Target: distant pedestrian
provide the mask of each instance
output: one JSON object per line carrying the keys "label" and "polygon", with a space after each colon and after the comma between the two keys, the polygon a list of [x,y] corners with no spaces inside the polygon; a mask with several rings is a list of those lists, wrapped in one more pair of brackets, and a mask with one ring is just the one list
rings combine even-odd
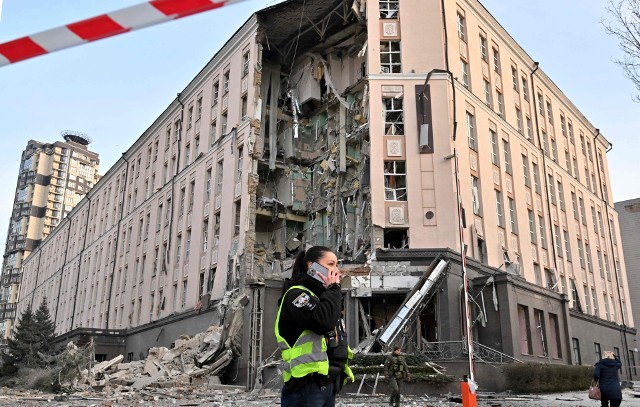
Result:
{"label": "distant pedestrian", "polygon": [[595,368],[593,376],[595,380],[599,380],[599,386],[601,393],[601,407],[619,407],[622,400],[622,394],[618,372],[622,365],[617,356],[611,351],[605,351],[602,359],[595,364]]}
{"label": "distant pedestrian", "polygon": [[400,406],[400,400],[403,382],[406,381],[410,382],[410,375],[405,358],[401,353],[401,349],[400,346],[395,346],[393,352],[386,358],[385,365],[385,375],[389,380],[389,384],[392,391],[389,404],[396,407]]}

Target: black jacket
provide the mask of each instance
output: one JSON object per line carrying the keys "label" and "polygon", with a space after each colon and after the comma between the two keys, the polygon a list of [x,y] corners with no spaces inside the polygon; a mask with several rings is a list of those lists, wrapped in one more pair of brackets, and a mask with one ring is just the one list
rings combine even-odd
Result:
{"label": "black jacket", "polygon": [[595,368],[593,376],[595,380],[599,380],[599,385],[603,398],[610,399],[622,399],[622,395],[618,373],[622,363],[617,359],[602,359],[595,364]]}
{"label": "black jacket", "polygon": [[295,276],[293,281],[288,281],[283,290],[285,291],[293,285],[301,285],[312,291],[317,297],[310,296],[306,291],[299,289],[292,289],[282,299],[282,309],[279,324],[279,330],[281,335],[292,348],[303,330],[308,329],[320,335],[324,335],[334,330],[341,316],[342,306],[341,290],[339,284],[333,284],[326,288],[314,279],[306,275]]}

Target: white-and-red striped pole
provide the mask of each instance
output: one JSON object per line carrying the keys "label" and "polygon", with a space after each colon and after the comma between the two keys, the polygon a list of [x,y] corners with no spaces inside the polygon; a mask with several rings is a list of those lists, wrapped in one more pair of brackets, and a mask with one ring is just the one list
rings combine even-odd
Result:
{"label": "white-and-red striped pole", "polygon": [[0,66],[7,65],[74,46],[165,22],[240,2],[246,0],[153,0],[151,1],[55,28],[0,44]]}
{"label": "white-and-red striped pole", "polygon": [[459,227],[459,235],[461,248],[462,266],[463,284],[465,304],[466,330],[467,343],[468,347],[469,371],[469,379],[473,382],[475,382],[474,366],[473,361],[473,342],[471,318],[471,312],[469,299],[467,267],[466,254],[466,245],[464,242],[464,229],[462,211],[462,197],[460,187],[458,161],[458,157],[456,149],[454,149],[455,171],[455,175],[458,205]]}

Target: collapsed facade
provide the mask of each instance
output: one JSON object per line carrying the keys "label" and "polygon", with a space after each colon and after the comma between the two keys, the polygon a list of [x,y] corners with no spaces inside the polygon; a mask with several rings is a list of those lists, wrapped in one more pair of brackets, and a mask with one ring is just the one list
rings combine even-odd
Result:
{"label": "collapsed facade", "polygon": [[[263,361],[277,349],[272,329],[283,279],[289,275],[295,253],[305,246],[319,244],[334,248],[345,272],[345,312],[352,348],[378,328],[386,325],[433,259],[439,256],[451,262],[448,274],[427,306],[403,336],[406,346],[423,349],[436,343],[461,341],[465,336],[456,186],[461,192],[465,252],[469,259],[475,340],[496,352],[523,360],[591,365],[590,342],[627,350],[633,337],[624,264],[617,245],[617,216],[611,205],[605,150],[611,146],[477,1],[290,1],[256,12],[236,33],[143,134],[49,238],[24,263],[24,280],[18,309],[49,299],[60,339],[95,337],[100,360],[125,352],[130,360],[143,359],[151,346],[166,346],[181,335],[198,333],[220,321],[232,297],[248,295],[242,350],[237,356],[238,381],[254,386]],[[572,196],[575,219],[566,210],[564,196]],[[601,275],[593,274],[592,255],[598,257]],[[594,219],[585,217],[584,203],[590,201]],[[579,133],[582,151],[574,143]]]}

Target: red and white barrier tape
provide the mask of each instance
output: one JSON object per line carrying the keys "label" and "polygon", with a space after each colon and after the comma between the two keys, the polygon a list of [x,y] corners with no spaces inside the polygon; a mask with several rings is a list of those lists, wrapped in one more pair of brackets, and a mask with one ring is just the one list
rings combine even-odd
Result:
{"label": "red and white barrier tape", "polygon": [[246,0],[153,0],[151,1],[80,21],[0,44],[0,66],[6,65],[74,46],[157,24],[240,2]]}

